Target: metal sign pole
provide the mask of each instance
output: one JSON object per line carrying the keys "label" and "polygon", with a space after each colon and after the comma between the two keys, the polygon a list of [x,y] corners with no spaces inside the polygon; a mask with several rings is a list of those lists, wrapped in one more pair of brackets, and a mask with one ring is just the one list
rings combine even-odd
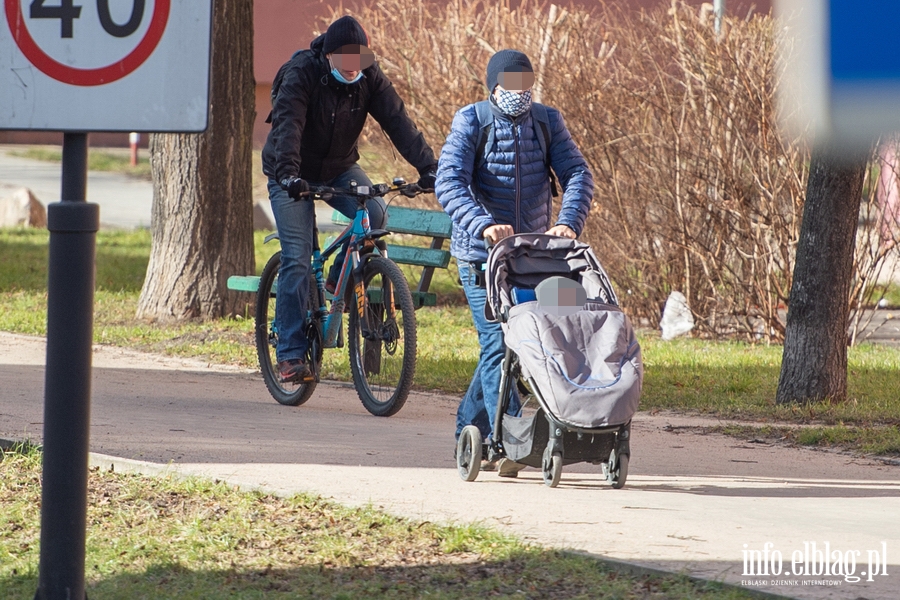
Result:
{"label": "metal sign pole", "polygon": [[714,24],[714,30],[717,35],[721,33],[721,24],[726,12],[726,0],[714,0],[714,13],[715,17]]}
{"label": "metal sign pole", "polygon": [[43,470],[39,578],[35,600],[85,600],[84,581],[93,317],[96,233],[99,228],[99,206],[86,202],[88,133],[64,133],[61,202],[48,205],[48,228],[50,232],[47,322],[47,344],[43,441]]}

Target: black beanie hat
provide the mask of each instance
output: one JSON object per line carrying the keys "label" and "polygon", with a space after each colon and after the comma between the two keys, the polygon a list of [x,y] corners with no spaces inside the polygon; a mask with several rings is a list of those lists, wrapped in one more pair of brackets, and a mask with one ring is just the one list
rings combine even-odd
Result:
{"label": "black beanie hat", "polygon": [[346,45],[351,44],[369,47],[369,42],[368,37],[365,31],[356,19],[351,16],[346,15],[333,22],[328,28],[325,34],[323,50],[324,54],[330,54],[339,48]]}
{"label": "black beanie hat", "polygon": [[508,71],[512,72],[519,71],[534,72],[529,58],[523,53],[517,50],[505,49],[499,51],[492,56],[487,66],[486,84],[489,92],[492,92],[498,83],[498,77],[500,73]]}

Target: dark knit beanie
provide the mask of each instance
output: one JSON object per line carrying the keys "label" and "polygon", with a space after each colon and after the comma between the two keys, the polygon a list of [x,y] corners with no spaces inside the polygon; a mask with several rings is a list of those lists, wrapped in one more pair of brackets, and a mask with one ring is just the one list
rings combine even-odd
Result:
{"label": "dark knit beanie", "polygon": [[363,46],[368,46],[369,42],[367,34],[358,21],[351,16],[347,15],[333,22],[328,28],[325,34],[323,50],[324,54],[331,54],[340,47],[351,44]]}
{"label": "dark knit beanie", "polygon": [[492,92],[498,83],[498,77],[501,72],[534,72],[529,58],[523,53],[517,50],[505,49],[494,54],[489,61],[487,68],[486,84],[489,92]]}

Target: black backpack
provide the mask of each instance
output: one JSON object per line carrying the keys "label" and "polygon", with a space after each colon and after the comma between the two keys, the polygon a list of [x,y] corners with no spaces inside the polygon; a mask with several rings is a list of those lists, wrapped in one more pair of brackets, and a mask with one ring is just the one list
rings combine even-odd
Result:
{"label": "black backpack", "polygon": [[[310,55],[314,54],[314,51],[310,49],[300,49],[295,52],[288,61],[285,62],[278,70],[272,84],[271,95],[271,102],[273,106],[277,96],[285,75],[290,66],[298,56],[306,54]],[[270,124],[272,121],[272,112],[271,110],[265,122]]]}

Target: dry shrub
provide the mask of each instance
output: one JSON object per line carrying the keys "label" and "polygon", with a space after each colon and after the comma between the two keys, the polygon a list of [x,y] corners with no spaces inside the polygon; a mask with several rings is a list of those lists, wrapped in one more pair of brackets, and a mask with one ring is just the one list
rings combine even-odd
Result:
{"label": "dry shrub", "polygon": [[[370,31],[381,65],[397,87],[416,123],[436,150],[441,147],[456,109],[487,96],[483,80],[487,61],[498,48],[516,48],[528,54],[536,68],[535,98],[559,108],[593,171],[596,186],[594,206],[583,237],[593,247],[620,291],[620,299],[634,317],[655,326],[668,293],[676,289],[686,295],[701,335],[735,335],[749,339],[782,340],[806,184],[809,154],[799,140],[785,140],[775,124],[775,92],[781,76],[776,58],[773,18],[761,14],[745,19],[727,18],[718,37],[708,8],[695,9],[678,2],[648,14],[617,10],[611,3],[592,11],[523,2],[513,10],[508,3],[468,2],[431,3],[408,0],[382,0],[355,13]],[[857,248],[856,283],[851,300],[856,324],[860,325],[858,309],[879,293],[875,280],[884,263],[886,248],[863,233]],[[368,139],[386,150],[389,143],[372,127]],[[864,214],[875,214],[873,192],[864,199]]]}
{"label": "dry shrub", "polygon": [[728,20],[719,38],[713,31],[712,17],[677,4],[671,10],[633,18],[608,12],[607,36],[616,41],[616,50],[606,64],[599,86],[570,83],[588,101],[568,101],[564,113],[582,129],[583,147],[596,176],[598,206],[586,236],[601,253],[618,286],[625,288],[630,309],[653,322],[670,291],[679,290],[687,296],[700,332],[711,334],[735,333],[747,336],[783,336],[784,327],[779,308],[787,304],[796,240],[799,234],[806,161],[798,143],[785,143],[775,129],[773,104],[776,63],[771,19],[758,16],[747,21]]}

